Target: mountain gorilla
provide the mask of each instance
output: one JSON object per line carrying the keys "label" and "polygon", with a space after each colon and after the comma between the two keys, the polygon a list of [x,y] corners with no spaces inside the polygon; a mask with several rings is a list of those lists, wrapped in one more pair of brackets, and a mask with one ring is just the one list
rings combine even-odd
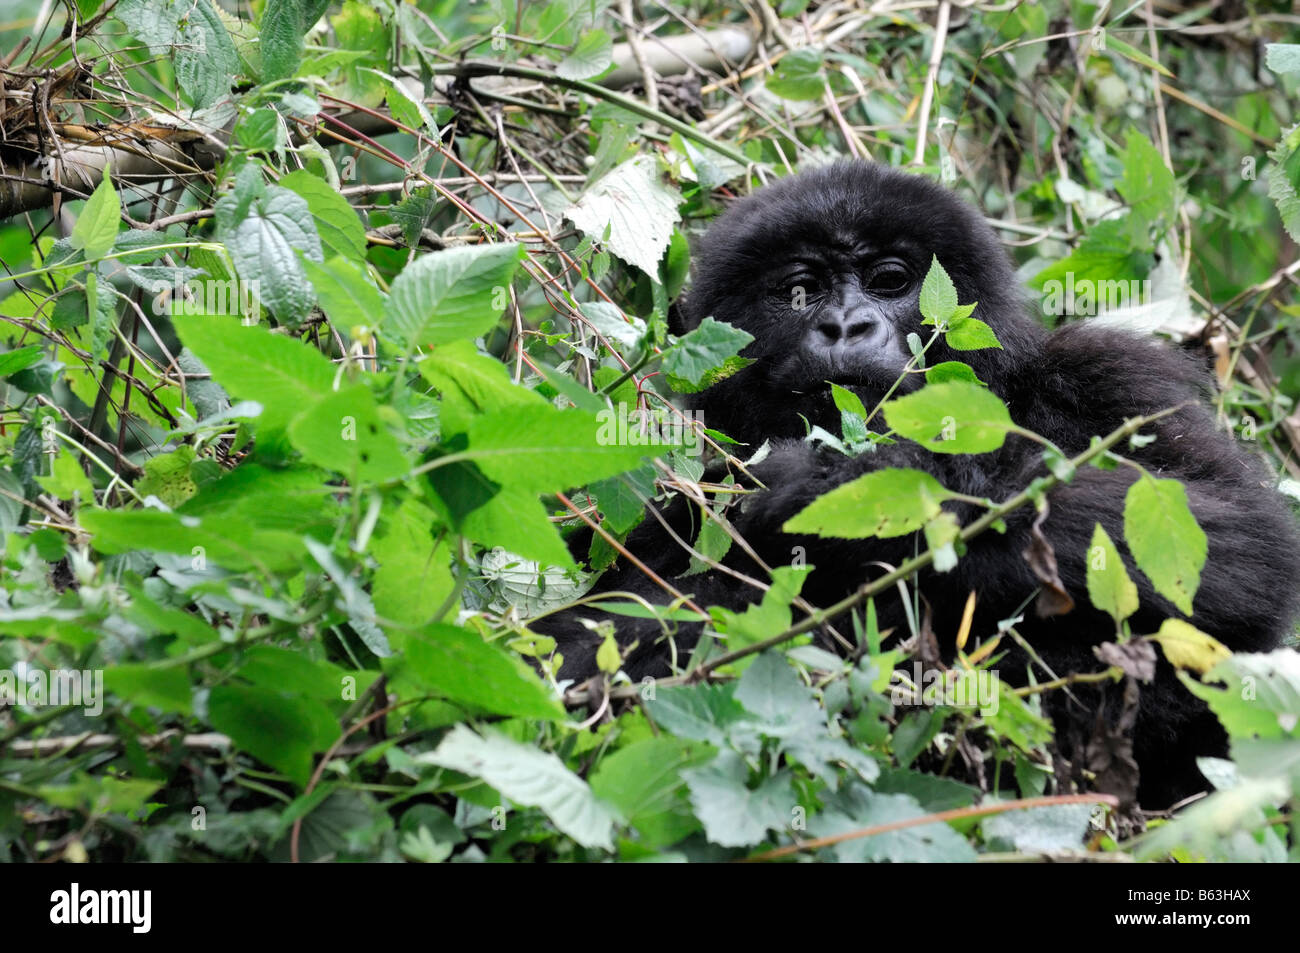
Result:
{"label": "mountain gorilla", "polygon": [[[749,471],[764,487],[727,512],[733,526],[768,567],[789,564],[802,547],[813,570],[801,593],[812,606],[829,606],[926,547],[923,539],[827,539],[784,534],[781,526],[818,496],[869,471],[887,467],[923,468],[950,489],[976,498],[1006,499],[1046,472],[1039,443],[1010,434],[1000,450],[976,455],[935,454],[905,439],[853,457],[803,440],[810,423],[838,434],[840,419],[827,382],[842,384],[872,409],[905,369],[909,332],[926,338],[917,298],[933,254],[952,277],[961,303],[978,302],[974,315],[993,327],[1002,348],[955,352],[938,340],[926,362],[965,361],[1008,406],[1013,420],[1074,456],[1131,417],[1183,406],[1144,430],[1154,440],[1116,448],[1153,474],[1183,481],[1191,509],[1209,541],[1192,623],[1236,651],[1266,651],[1276,646],[1296,614],[1300,580],[1300,548],[1291,516],[1265,474],[1200,404],[1210,380],[1193,359],[1148,340],[1079,323],[1049,333],[1031,316],[1012,266],[991,229],[974,209],[928,180],[868,163],[843,163],[784,179],[735,204],[709,229],[696,253],[694,282],[682,309],[682,331],[709,315],[747,331],[755,338],[743,354],[755,363],[693,398],[707,425],[755,448],[770,438],[771,453]],[[1044,618],[1029,610],[1016,628],[1039,656],[1032,660],[1004,638],[999,669],[1009,682],[1024,683],[1031,667],[1038,681],[1104,669],[1092,647],[1115,638],[1114,622],[1091,606],[1086,587],[1086,556],[1098,521],[1124,553],[1142,605],[1130,621],[1133,634],[1154,634],[1164,619],[1184,617],[1136,569],[1123,544],[1123,506],[1135,469],[1087,467],[1051,491],[1042,532],[1056,553],[1060,582],[1075,604],[1071,612]],[[1007,517],[1005,532],[988,531],[974,539],[951,572],[923,571],[916,585],[931,613],[930,626],[949,659],[968,595],[978,598],[971,634],[984,639],[1023,608],[1041,585],[1026,557],[1036,513],[1024,506]],[[1141,686],[1133,743],[1143,806],[1159,808],[1206,786],[1193,762],[1197,755],[1226,753],[1226,738],[1212,714],[1182,686],[1162,656],[1154,682]],[[623,669],[635,679],[683,667],[700,626],[681,626],[670,640],[656,621],[612,617],[584,607],[539,621],[538,629],[556,636],[566,677],[593,676],[598,638],[577,619],[613,619],[620,644],[633,647]],[[698,530],[699,510],[679,497],[656,516],[651,513],[627,540],[629,551],[700,604],[742,609],[762,594],[721,570],[673,579],[688,568],[688,555],[671,534],[690,543]],[[1117,688],[1080,683],[1044,694],[1064,756],[1082,762],[1087,738],[1119,710]],[[626,559],[601,577],[600,590],[632,590],[662,604],[667,597]],[[892,590],[876,598],[880,624],[907,633],[902,600]],[[752,577],[767,578],[742,547],[733,546],[723,563]],[[945,503],[965,526],[984,511],[969,503]],[[915,372],[902,380],[899,395],[924,385]]]}

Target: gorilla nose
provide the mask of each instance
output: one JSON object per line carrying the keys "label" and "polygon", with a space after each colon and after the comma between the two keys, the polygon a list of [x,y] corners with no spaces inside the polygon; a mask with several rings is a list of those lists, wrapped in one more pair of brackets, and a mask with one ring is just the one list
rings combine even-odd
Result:
{"label": "gorilla nose", "polygon": [[823,315],[812,331],[809,343],[817,350],[854,350],[875,346],[882,342],[884,337],[883,324],[873,316],[858,312]]}

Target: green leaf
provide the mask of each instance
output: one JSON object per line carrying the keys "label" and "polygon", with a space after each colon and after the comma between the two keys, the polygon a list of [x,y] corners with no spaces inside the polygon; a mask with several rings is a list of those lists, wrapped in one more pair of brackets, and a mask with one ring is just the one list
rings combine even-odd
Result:
{"label": "green leaf", "polygon": [[107,668],[104,673],[104,682],[107,689],[124,700],[137,705],[151,707],[188,716],[192,711],[192,691],[187,671],[182,667],[157,668],[144,664],[122,664]]}
{"label": "green leaf", "polygon": [[1255,737],[1266,739],[1297,737],[1297,715],[1300,711],[1300,654],[1288,647],[1280,647],[1269,653],[1236,654],[1218,664],[1206,682],[1224,683],[1222,688],[1180,674],[1181,681],[1196,695],[1206,701],[1235,743],[1236,739]]}
{"label": "green leaf", "polygon": [[333,257],[323,265],[306,258],[301,259],[321,307],[336,328],[351,335],[364,328],[373,328],[383,312],[383,300],[379,292],[353,263],[342,257]]}
{"label": "green leaf", "polygon": [[811,47],[801,47],[785,55],[774,67],[774,73],[766,79],[765,86],[772,94],[784,99],[795,101],[807,101],[820,99],[826,86],[825,77],[822,72],[823,54],[821,50]]}
{"label": "green leaf", "polygon": [[260,45],[262,69],[261,80],[265,83],[290,77],[296,71],[303,53],[303,38],[306,31],[313,24],[305,22],[304,0],[267,0],[260,26]]}
{"label": "green leaf", "polygon": [[193,316],[175,319],[176,330],[182,341],[207,367],[217,381],[233,394],[258,401],[262,406],[260,425],[267,430],[283,428],[298,414],[315,405],[333,391],[334,366],[315,349],[299,341],[258,326],[245,327],[237,319]]}
{"label": "green leaf", "polygon": [[[33,344],[11,350],[0,354],[0,377],[7,377],[35,364],[41,359],[43,352],[43,345]],[[2,311],[4,305],[0,305]]]}
{"label": "green leaf", "polygon": [[1095,287],[1105,281],[1126,281],[1144,278],[1148,272],[1148,259],[1137,250],[1130,234],[1129,216],[1116,219],[1107,219],[1091,226],[1081,242],[1071,255],[1043,269],[1032,279],[1031,284],[1045,292],[1042,310],[1045,315],[1064,315],[1072,312],[1069,290],[1075,287]]}
{"label": "green leaf", "polygon": [[1189,509],[1185,489],[1181,483],[1172,479],[1155,479],[1144,476],[1131,485],[1126,496],[1124,512],[1125,540],[1139,568],[1147,575],[1155,589],[1187,615],[1192,615],[1194,596],[1199,586],[1201,570],[1207,557],[1207,538]]}
{"label": "green leaf", "polygon": [[226,247],[242,281],[250,283],[256,296],[278,320],[294,326],[307,317],[314,303],[313,290],[296,251],[317,262],[323,260],[320,241],[306,200],[288,189],[268,184],[260,195],[240,194],[240,187],[218,200],[214,207],[218,237]]}
{"label": "green leaf", "polygon": [[941,512],[941,503],[952,495],[930,474],[914,469],[890,468],[868,473],[836,488],[818,498],[784,524],[782,531],[792,533],[811,533],[819,536],[841,538],[896,537],[919,530],[932,518]]}
{"label": "green leaf", "polygon": [[179,86],[189,97],[196,109],[206,109],[229,95],[231,80],[240,71],[240,62],[231,38],[211,0],[121,0],[112,11],[127,27],[130,32],[148,45],[153,54],[170,56]]}
{"label": "green leaf", "polygon": [[953,321],[945,335],[946,344],[954,350],[965,351],[993,348],[1001,349],[1001,345],[991,327],[979,319],[968,317]]}
{"label": "green leaf", "polygon": [[1178,191],[1176,179],[1166,164],[1162,155],[1148,139],[1135,129],[1127,134],[1124,155],[1124,173],[1116,188],[1130,206],[1129,232],[1134,245],[1141,248],[1151,248],[1150,228],[1158,223],[1168,224],[1174,220]]}
{"label": "green leaf", "polygon": [[1087,557],[1086,581],[1090,599],[1094,606],[1110,614],[1117,624],[1132,615],[1139,607],[1138,591],[1128,574],[1121,557],[1113,542],[1100,523],[1096,523]]}
{"label": "green leaf", "polygon": [[1269,43],[1265,45],[1266,64],[1267,68],[1274,72],[1279,74],[1300,72],[1300,44]]}
{"label": "green leaf", "polygon": [[1132,46],[1119,39],[1112,32],[1107,32],[1105,36],[1105,51],[1113,51],[1121,56],[1146,68],[1155,70],[1165,77],[1173,78],[1173,74],[1165,67],[1151,57]]}
{"label": "green leaf", "polygon": [[973,383],[953,381],[927,386],[916,392],[886,403],[883,408],[887,424],[899,435],[915,441],[936,453],[981,453],[993,451],[1001,447],[1009,430],[1014,427],[1004,402],[990,391]]}
{"label": "green leaf", "polygon": [[420,684],[439,696],[494,714],[557,721],[565,717],[564,708],[552,697],[549,689],[522,661],[496,646],[488,644],[476,633],[450,625],[436,624],[408,635],[404,641],[402,670]]}
{"label": "green leaf", "polygon": [[935,384],[950,381],[961,381],[979,384],[985,384],[977,376],[972,368],[963,362],[949,361],[936,364],[926,369],[925,375],[927,384]]}
{"label": "green leaf", "polygon": [[428,254],[408,265],[393,281],[385,307],[381,330],[400,354],[408,356],[420,347],[476,337],[485,333],[497,323],[509,302],[508,287],[525,252],[520,244],[505,243],[458,247]]}
{"label": "green leaf", "polygon": [[657,456],[669,450],[667,446],[619,446],[610,434],[614,427],[591,414],[576,410],[559,411],[549,405],[520,406],[508,412],[478,417],[469,426],[469,447],[464,455],[475,461],[488,478],[521,492],[542,493],[560,491],[636,468],[644,457]]}
{"label": "green leaf", "polygon": [[52,475],[35,477],[36,483],[48,493],[60,500],[72,500],[78,497],[83,504],[93,504],[95,499],[93,486],[73,454],[66,451],[55,456],[52,466]]}
{"label": "green leaf", "polygon": [[378,483],[402,477],[411,468],[401,446],[388,430],[372,393],[365,385],[357,384],[328,395],[300,413],[289,426],[289,439],[308,461],[342,474],[354,483]]}
{"label": "green leaf", "polygon": [[271,108],[258,108],[242,116],[234,128],[236,140],[243,147],[254,152],[272,152],[283,147],[282,126],[278,112]]}
{"label": "green leaf", "polygon": [[1015,851],[1028,854],[1045,853],[1082,849],[1084,840],[1089,831],[1089,822],[1094,806],[1085,803],[1047,806],[992,815],[983,821],[982,830],[991,851]]}
{"label": "green leaf", "polygon": [[573,80],[585,80],[597,77],[609,70],[613,63],[612,52],[612,40],[603,29],[594,29],[586,32],[581,36],[571,52],[555,66],[556,74],[563,78]]}
{"label": "green leaf", "polygon": [[751,716],[735,697],[737,682],[723,684],[697,684],[661,687],[646,703],[655,722],[665,731],[675,736],[707,742],[716,747],[732,746],[731,730],[741,725]]}
{"label": "green leaf", "polygon": [[455,341],[438,346],[419,362],[420,373],[442,396],[440,415],[444,436],[465,432],[472,420],[481,414],[523,406],[542,407],[548,404],[540,394],[513,383],[507,368],[497,359],[481,354],[471,341]]}
{"label": "green leaf", "polygon": [[691,812],[682,771],[706,762],[713,756],[713,748],[698,742],[663,735],[635,742],[603,758],[590,782],[593,793],[619,810],[640,835],[640,842],[651,849],[659,849],[673,845],[702,826]]}
{"label": "green leaf", "polygon": [[833,401],[837,409],[843,413],[847,413],[863,419],[868,415],[866,409],[860,398],[850,390],[833,382],[829,382]]}
{"label": "green leaf", "polygon": [[455,588],[449,565],[449,547],[446,541],[436,546],[430,529],[434,524],[434,513],[408,496],[394,514],[391,498],[385,500],[386,527],[372,540],[369,551],[378,564],[373,576],[372,595],[377,613],[388,620],[413,625],[426,623],[441,609]]}
{"label": "green leaf", "polygon": [[924,324],[941,325],[949,321],[958,307],[958,295],[954,284],[936,256],[932,256],[932,260],[920,292],[918,304]]}
{"label": "green leaf", "polygon": [[783,771],[762,781],[756,788],[747,787],[748,767],[736,751],[722,750],[708,765],[684,770],[682,774],[690,789],[690,799],[696,815],[703,824],[709,841],[725,847],[746,847],[758,843],[770,831],[782,831],[794,818],[793,809],[798,803],[789,771]]}
{"label": "green leaf", "polygon": [[99,553],[115,554],[136,551],[173,553],[216,564],[232,570],[255,569],[262,571],[277,571],[298,568],[303,557],[302,538],[296,534],[261,530],[250,524],[234,524],[218,519],[202,521],[156,510],[88,510],[83,508],[79,515],[81,526],[92,534],[92,544]]}
{"label": "green leaf", "polygon": [[616,817],[611,808],[595,797],[587,783],[567,769],[558,757],[490,731],[480,736],[464,725],[457,725],[442,741],[436,751],[416,756],[416,762],[434,764],[480,778],[505,797],[521,805],[536,807],[546,813],[558,829],[584,846],[612,849],[613,826]]}
{"label": "green leaf", "polygon": [[278,184],[293,191],[305,200],[314,219],[321,246],[326,254],[338,255],[364,265],[367,248],[364,226],[356,211],[343,196],[322,179],[304,170],[298,170],[282,177]]}
{"label": "green leaf", "polygon": [[[973,862],[976,858],[975,852],[966,839],[947,824],[936,821],[843,841],[824,849],[834,860],[845,863],[882,862]],[[923,817],[928,813],[913,797],[903,794],[876,793],[859,784],[854,784],[829,800],[823,813],[809,820],[808,833],[816,837],[826,837]]]}
{"label": "green leaf", "polygon": [[749,333],[706,316],[699,326],[677,340],[663,357],[663,369],[670,377],[684,380],[695,386],[700,385],[708,374],[723,366],[727,360],[734,357],[754,339]]}
{"label": "green leaf", "polygon": [[323,702],[300,697],[287,697],[275,691],[232,684],[223,684],[212,688],[208,701],[208,712],[213,729],[229,736],[238,747],[284,773],[297,785],[304,788],[310,779],[314,752],[325,750],[341,734],[338,725]]}
{"label": "green leaf", "polygon": [[120,201],[111,183],[109,167],[105,166],[102,179],[86,203],[72,230],[70,241],[71,247],[82,251],[86,259],[94,259],[109,253],[116,240],[121,213]]}

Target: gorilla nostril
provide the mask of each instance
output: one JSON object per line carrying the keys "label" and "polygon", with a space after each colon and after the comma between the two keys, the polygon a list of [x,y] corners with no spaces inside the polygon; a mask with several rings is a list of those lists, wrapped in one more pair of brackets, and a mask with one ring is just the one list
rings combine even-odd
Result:
{"label": "gorilla nostril", "polygon": [[863,320],[851,322],[848,328],[846,338],[851,341],[870,336],[875,329],[876,325],[874,321]]}
{"label": "gorilla nostril", "polygon": [[829,344],[834,344],[839,342],[842,336],[842,328],[838,322],[830,321],[823,321],[817,325],[817,330],[823,340]]}

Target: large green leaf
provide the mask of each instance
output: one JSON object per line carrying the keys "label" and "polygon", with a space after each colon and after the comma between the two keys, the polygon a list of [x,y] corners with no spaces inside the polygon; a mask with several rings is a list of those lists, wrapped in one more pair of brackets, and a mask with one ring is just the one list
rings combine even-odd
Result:
{"label": "large green leaf", "polygon": [[838,538],[895,537],[919,530],[941,510],[940,504],[952,495],[933,476],[920,470],[891,468],[868,473],[836,488],[818,498],[784,524],[783,531],[794,533],[807,533]]}
{"label": "large green leaf", "polygon": [[305,22],[306,12],[303,0],[267,0],[260,25],[260,45],[262,69],[261,79],[264,83],[287,78],[294,74],[302,57],[304,33],[313,24]]}
{"label": "large green leaf", "polygon": [[326,254],[339,255],[359,263],[364,263],[367,247],[364,227],[358,214],[343,195],[322,179],[304,170],[298,170],[283,176],[277,184],[294,192],[305,200],[314,219],[322,248]]}
{"label": "large green leaf", "polygon": [[264,327],[244,327],[237,319],[202,316],[176,318],[175,327],[184,344],[204,363],[217,381],[234,395],[258,401],[262,405],[261,424],[266,429],[282,429],[296,416],[332,393],[334,369],[330,362],[315,349],[292,338],[272,333]]}
{"label": "large green leaf", "polygon": [[411,263],[393,281],[385,308],[381,329],[399,353],[409,355],[419,347],[481,336],[496,324],[509,301],[507,290],[524,252],[522,245],[510,243],[459,247],[431,253]]}
{"label": "large green leaf", "polygon": [[483,473],[491,479],[519,491],[538,493],[561,491],[635,468],[642,458],[666,453],[667,447],[618,445],[614,440],[617,428],[609,426],[594,415],[577,410],[561,411],[547,405],[521,406],[507,412],[491,414],[474,419],[469,426],[469,447],[464,455],[476,461]]}
{"label": "large green leaf", "polygon": [[358,483],[377,483],[397,478],[406,473],[410,466],[397,440],[389,432],[373,395],[365,385],[357,384],[328,395],[298,415],[289,426],[290,441],[308,461],[340,473]]}
{"label": "large green leaf", "polygon": [[1000,448],[1013,425],[1005,404],[992,392],[975,384],[962,381],[950,381],[945,383],[931,384],[916,392],[885,403],[883,410],[888,425],[901,436],[916,441],[935,453],[984,453]]}
{"label": "large green leaf", "polygon": [[307,201],[291,190],[272,185],[257,190],[260,194],[241,194],[245,180],[241,176],[234,191],[217,201],[214,208],[218,236],[226,247],[242,281],[250,283],[257,297],[279,321],[295,325],[307,317],[314,303],[314,294],[297,251],[315,261],[323,261],[320,242]]}
{"label": "large green leaf", "polygon": [[522,805],[538,807],[545,812],[559,829],[584,846],[611,849],[615,814],[609,807],[595,797],[587,783],[569,770],[558,757],[494,732],[480,736],[464,725],[457,725],[443,740],[436,751],[417,756],[415,760],[452,769],[481,779],[505,797]]}
{"label": "large green leaf", "polygon": [[321,307],[329,318],[332,325],[342,332],[354,335],[360,328],[373,328],[383,311],[383,300],[378,289],[367,280],[357,266],[345,258],[335,256],[323,265],[308,259],[302,260]]}
{"label": "large green leaf", "polygon": [[175,70],[177,82],[198,110],[209,107],[228,95],[233,77],[239,72],[240,63],[231,38],[210,0],[121,0],[112,10],[133,35],[146,43],[154,54],[169,56]]}
{"label": "large green leaf", "polygon": [[449,625],[435,624],[407,636],[403,644],[404,672],[434,694],[493,714],[561,721],[566,713],[542,681],[518,659],[497,646],[489,644],[477,633]]}
{"label": "large green leaf", "polygon": [[1193,613],[1193,598],[1199,586],[1200,574],[1208,553],[1208,540],[1189,509],[1185,489],[1181,483],[1172,479],[1156,479],[1144,476],[1131,485],[1126,496],[1124,514],[1125,540],[1139,568],[1147,575],[1155,589],[1188,616]]}
{"label": "large green leaf", "polygon": [[227,735],[242,749],[283,772],[299,786],[305,786],[310,778],[314,752],[325,750],[338,736],[341,730],[324,703],[313,699],[287,696],[275,691],[232,684],[222,684],[213,688],[208,700],[208,711],[213,728]]}

